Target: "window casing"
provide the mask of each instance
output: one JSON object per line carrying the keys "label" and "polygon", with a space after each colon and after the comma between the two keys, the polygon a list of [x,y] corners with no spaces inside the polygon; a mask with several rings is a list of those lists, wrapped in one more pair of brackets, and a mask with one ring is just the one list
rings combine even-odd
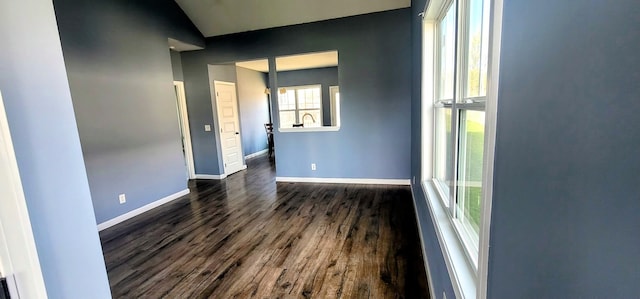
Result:
{"label": "window casing", "polygon": [[457,234],[473,267],[477,269],[479,236],[481,220],[484,135],[489,51],[489,18],[490,0],[454,0],[442,12],[435,25],[435,48],[433,120],[433,184],[454,225]]}
{"label": "window casing", "polygon": [[305,127],[322,127],[322,104],[321,85],[311,85],[309,86],[302,86],[282,87],[278,89],[278,104],[280,120],[280,128],[291,128],[296,124],[301,124]]}

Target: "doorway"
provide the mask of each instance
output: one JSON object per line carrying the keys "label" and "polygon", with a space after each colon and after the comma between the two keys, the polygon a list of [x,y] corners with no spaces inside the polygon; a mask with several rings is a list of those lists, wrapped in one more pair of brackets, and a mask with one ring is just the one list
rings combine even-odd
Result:
{"label": "doorway", "polygon": [[195,171],[193,153],[189,124],[184,84],[182,81],[173,81],[176,98],[177,111],[182,144],[183,154],[187,170],[188,179],[195,179]]}
{"label": "doorway", "polygon": [[246,168],[243,162],[243,153],[241,139],[240,127],[237,96],[235,83],[219,81],[214,81],[214,86],[216,101],[216,105],[220,134],[222,161],[223,159],[224,174],[227,176]]}

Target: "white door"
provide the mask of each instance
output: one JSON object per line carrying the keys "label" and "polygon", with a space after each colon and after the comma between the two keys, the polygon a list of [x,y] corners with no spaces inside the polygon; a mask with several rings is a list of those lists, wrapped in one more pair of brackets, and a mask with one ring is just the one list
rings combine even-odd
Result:
{"label": "white door", "polygon": [[229,175],[246,168],[243,163],[243,153],[242,148],[239,122],[238,107],[235,83],[222,82],[218,81],[214,81],[214,85],[216,96],[217,111],[220,128],[221,151],[224,165],[224,174]]}
{"label": "white door", "polygon": [[46,292],[32,231],[17,164],[1,95],[0,93],[0,276],[7,278],[11,298],[47,298]]}

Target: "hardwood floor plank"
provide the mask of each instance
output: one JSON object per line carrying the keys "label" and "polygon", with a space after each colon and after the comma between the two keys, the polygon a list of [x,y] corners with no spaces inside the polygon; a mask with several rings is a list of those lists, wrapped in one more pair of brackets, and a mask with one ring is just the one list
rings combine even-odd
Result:
{"label": "hardwood floor plank", "polygon": [[100,233],[112,292],[113,298],[428,298],[428,294],[410,192],[408,187],[356,185],[276,183],[274,166],[267,156],[247,160],[248,169],[220,181],[190,181],[190,194],[104,231]]}

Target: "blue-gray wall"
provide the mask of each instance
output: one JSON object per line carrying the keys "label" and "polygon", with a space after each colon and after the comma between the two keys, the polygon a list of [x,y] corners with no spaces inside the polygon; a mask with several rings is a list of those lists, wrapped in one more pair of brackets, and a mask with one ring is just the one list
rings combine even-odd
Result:
{"label": "blue-gray wall", "polygon": [[243,151],[245,156],[261,151],[267,148],[267,139],[264,124],[269,122],[268,97],[265,93],[268,83],[268,75],[264,73],[240,67],[237,67],[237,80],[238,100],[241,126]]}
{"label": "blue-gray wall", "polygon": [[[208,38],[206,50],[181,53],[192,129],[213,122],[210,91],[210,85],[207,81],[207,65],[285,55],[332,50],[338,50],[340,58],[339,72],[342,104],[342,126],[338,132],[290,133],[275,132],[277,176],[308,177],[328,177],[405,179],[410,177],[410,157],[411,71],[410,8],[392,11],[286,27]],[[194,149],[199,146],[203,151],[196,151],[196,155],[217,156],[216,148],[208,146],[214,143],[213,136],[194,140]],[[310,171],[310,163],[317,163],[317,171]],[[277,114],[273,113],[274,123],[277,123]]]}
{"label": "blue-gray wall", "polygon": [[170,50],[170,55],[172,68],[173,78],[174,81],[183,81],[183,75],[181,59],[180,52],[172,50]]}
{"label": "blue-gray wall", "polygon": [[91,201],[91,197],[77,129],[53,7],[50,0],[25,0],[21,1],[0,1],[0,39],[5,42],[0,57],[0,88],[2,92],[30,219],[43,276],[49,298],[111,298],[107,277]]}
{"label": "blue-gray wall", "polygon": [[[167,38],[171,38],[201,45],[203,40],[198,31],[182,12],[175,2],[168,0],[139,0],[135,1],[115,0],[84,1],[79,0],[55,0],[55,6],[65,60],[96,217],[98,224],[187,188],[187,173],[182,152],[174,92],[172,68]],[[120,193],[127,194],[127,203],[120,205],[117,198]]]}
{"label": "blue-gray wall", "polygon": [[[504,6],[494,178],[494,191],[490,242],[488,298],[634,298],[640,294],[640,234],[640,218],[637,214],[640,209],[640,186],[637,181],[640,159],[637,153],[640,146],[640,104],[637,100],[640,96],[640,36],[634,28],[640,28],[640,4],[632,0],[622,0],[614,4],[595,1],[562,2],[554,1],[504,1]],[[436,296],[446,291],[448,299],[454,297],[419,185],[414,185],[416,200]],[[420,71],[416,66],[413,71],[412,158],[412,173],[420,180]],[[413,65],[420,66],[420,29],[417,14],[424,6],[424,1],[412,1],[414,13],[413,28]]]}
{"label": "blue-gray wall", "polygon": [[623,0],[612,3],[597,1],[504,1],[504,8],[494,186],[489,273],[489,298],[632,298],[640,295],[640,215],[640,185],[637,180],[640,169],[640,101],[640,33],[640,3],[635,0]]}
{"label": "blue-gray wall", "polygon": [[321,87],[323,126],[331,126],[331,113],[330,86],[339,86],[338,71],[338,67],[328,67],[326,68],[322,68],[288,71],[281,71],[277,73],[278,83],[281,87],[321,84]]}

